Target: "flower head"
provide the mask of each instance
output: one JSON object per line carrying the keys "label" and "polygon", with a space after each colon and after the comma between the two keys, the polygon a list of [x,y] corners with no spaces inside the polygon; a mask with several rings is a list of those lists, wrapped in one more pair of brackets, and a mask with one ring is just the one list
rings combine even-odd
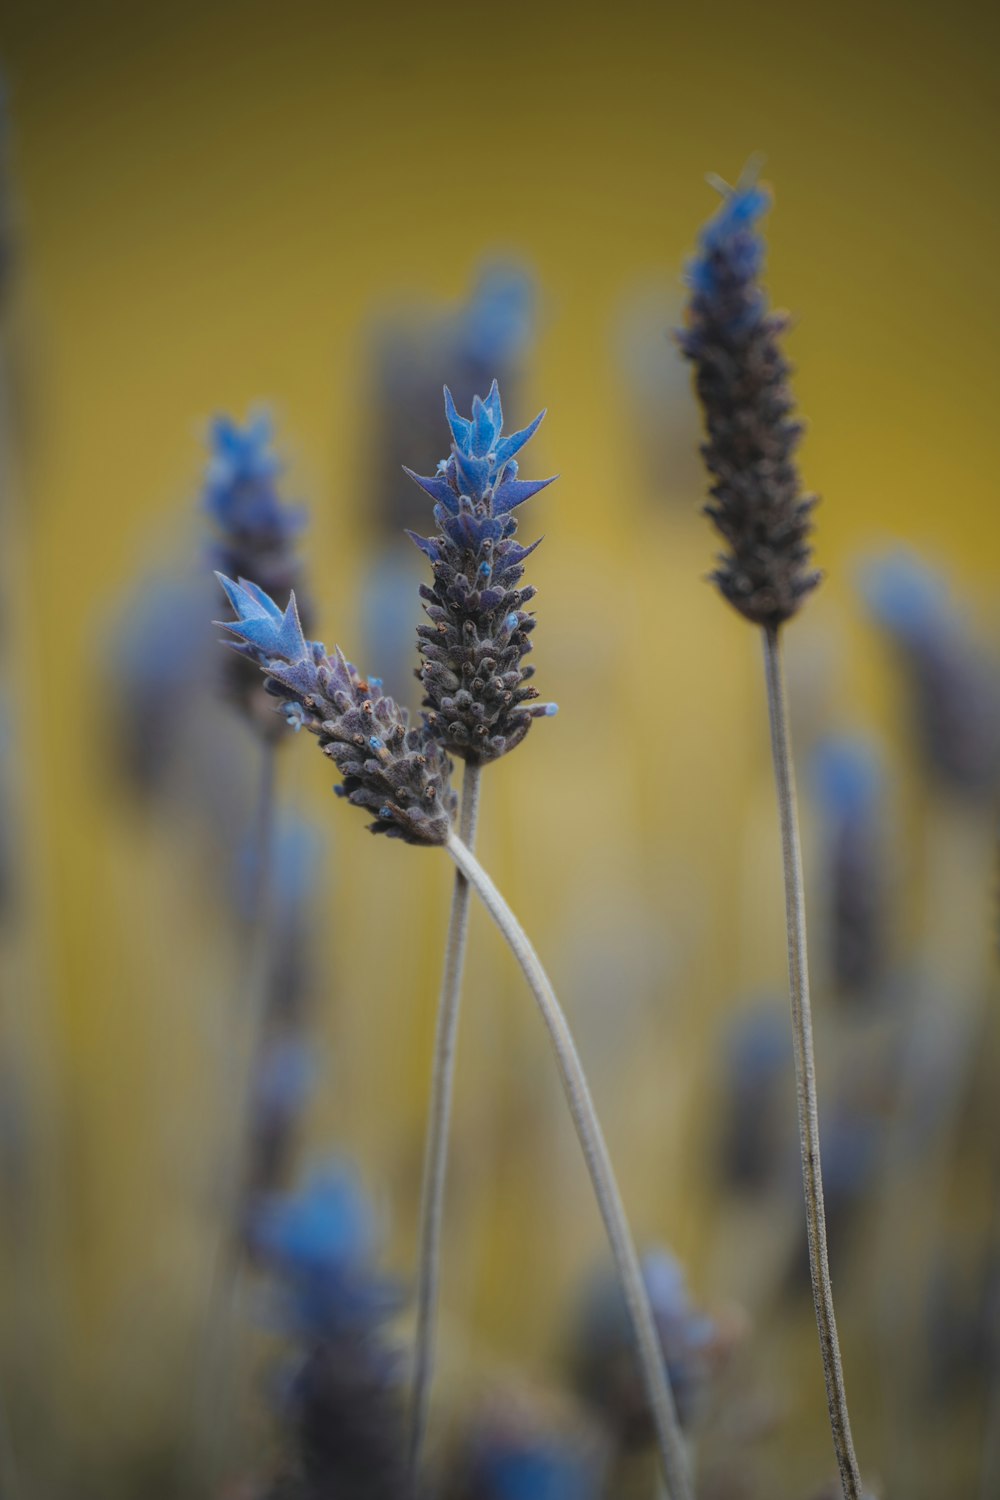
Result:
{"label": "flower head", "polygon": [[419,844],[439,844],[447,841],[455,799],[449,785],[450,761],[426,729],[409,729],[406,712],[384,693],[378,678],[363,678],[337,647],[331,657],[321,643],[305,640],[293,592],[284,611],[256,584],[243,580],[239,583],[218,575],[237,618],[219,623],[236,638],[234,649],[266,673],[266,690],[281,702],[287,721],[318,736],[322,750],[334,761],[344,780],[337,793],[378,815],[370,829]]}
{"label": "flower head", "polygon": [[[573,1364],[579,1391],[601,1409],[626,1444],[646,1441],[651,1431],[650,1417],[632,1347],[627,1308],[617,1280],[607,1273],[599,1273],[586,1291],[575,1333]],[[720,1324],[694,1307],[681,1265],[671,1253],[659,1248],[642,1257],[643,1274],[681,1422],[690,1426],[701,1407],[709,1381],[726,1349],[726,1337]]]}
{"label": "flower head", "polygon": [[603,1491],[607,1460],[606,1441],[582,1409],[543,1389],[509,1383],[489,1392],[465,1429],[444,1492],[448,1500],[596,1500]]}
{"label": "flower head", "polygon": [[856,998],[871,995],[884,974],[888,934],[887,899],[889,890],[884,822],[880,815],[883,774],[876,748],[863,739],[842,735],[823,739],[812,753],[811,779],[823,826],[828,910],[826,937],[831,965],[840,993]]}
{"label": "flower head", "polygon": [[375,1275],[371,1268],[378,1243],[373,1210],[354,1172],[336,1161],[314,1172],[298,1193],[261,1198],[252,1217],[250,1241],[256,1257],[280,1279],[286,1292],[286,1316],[295,1330],[311,1337],[329,1336],[363,1327],[395,1306],[396,1296],[389,1284]]}
{"label": "flower head", "polygon": [[786,315],[768,310],[767,298],[759,282],[766,249],[757,223],[770,206],[770,194],[752,177],[746,177],[733,189],[724,189],[723,203],[702,232],[697,253],[686,269],[690,296],[687,326],[678,337],[683,354],[694,364],[696,390],[703,408],[708,438],[701,451],[713,480],[706,512],[727,544],[712,578],[725,598],[752,623],[773,629],[792,617],[821,577],[810,565],[811,514],[816,498],[803,494],[794,456],[801,434],[801,425],[792,418],[793,403],[787,380],[790,370],[778,342],[788,323]]}
{"label": "flower head", "polygon": [[301,1349],[281,1407],[286,1439],[285,1468],[270,1492],[275,1500],[317,1500],[334,1494],[348,1500],[403,1500],[407,1493],[399,1360],[385,1333],[385,1321],[400,1305],[395,1287],[376,1268],[377,1239],[372,1207],[351,1167],[336,1161],[317,1171],[297,1194],[262,1199],[252,1226],[251,1242],[259,1265],[275,1278],[286,1328]]}
{"label": "flower head", "polygon": [[520,586],[524,561],[537,544],[522,548],[516,541],[516,508],[553,481],[520,481],[515,457],[537,429],[544,411],[526,429],[504,436],[500,394],[495,380],[485,401],[475,396],[470,419],[459,416],[449,390],[445,390],[446,413],[452,436],[451,452],[433,477],[411,476],[434,501],[434,518],[441,532],[429,539],[409,533],[431,564],[435,584],[421,590],[430,624],[418,627],[418,645],[424,661],[417,674],[424,686],[427,725],[447,748],[467,759],[483,763],[507,752],[523,739],[533,718],[554,714],[556,705],[533,703],[538,691],[527,685],[534,668],[520,665],[530,650],[534,617],[524,608],[536,590]]}
{"label": "flower head", "polygon": [[1000,681],[995,662],[985,653],[959,607],[951,597],[945,577],[917,555],[902,550],[869,559],[861,571],[860,588],[870,614],[895,644],[904,667],[916,737],[928,769],[941,783],[972,799],[992,796],[1000,764]]}
{"label": "flower head", "polygon": [[[254,578],[272,597],[297,589],[301,598],[301,565],[295,546],[306,519],[303,508],[283,502],[277,486],[282,464],[273,450],[273,425],[268,413],[257,412],[242,426],[228,417],[215,418],[209,434],[210,457],[205,477],[202,504],[216,534],[211,549],[212,566],[229,576]],[[228,682],[233,698],[261,732],[274,736],[281,730],[281,721],[269,712],[260,677],[245,662],[233,657]]]}

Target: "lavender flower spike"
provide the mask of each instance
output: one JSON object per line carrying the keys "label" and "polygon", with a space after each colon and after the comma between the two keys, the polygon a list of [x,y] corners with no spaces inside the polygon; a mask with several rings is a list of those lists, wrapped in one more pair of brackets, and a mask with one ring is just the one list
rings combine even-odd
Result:
{"label": "lavender flower spike", "polygon": [[822,576],[810,567],[811,514],[816,497],[803,494],[794,456],[803,429],[792,417],[793,403],[787,380],[791,370],[778,341],[789,324],[787,314],[771,311],[759,282],[766,248],[756,223],[770,207],[770,193],[747,173],[734,189],[726,189],[723,203],[701,233],[698,251],[686,270],[691,293],[686,329],[678,335],[683,355],[695,365],[695,384],[705,417],[707,440],[701,451],[713,479],[705,511],[727,544],[711,577],[724,597],[752,623],[774,629],[792,617]]}
{"label": "lavender flower spike", "polygon": [[450,751],[477,765],[500,757],[521,742],[534,718],[555,714],[556,705],[533,703],[538,691],[527,684],[535,669],[520,664],[530,650],[534,616],[523,608],[536,592],[532,586],[520,587],[524,561],[538,543],[525,548],[517,544],[514,510],[552,481],[519,481],[515,456],[536,431],[544,412],[522,431],[504,436],[500,394],[495,380],[485,401],[474,396],[471,419],[459,416],[449,390],[445,388],[446,413],[453,440],[451,452],[434,477],[422,477],[407,471],[435,502],[433,514],[441,533],[429,539],[408,533],[433,566],[434,585],[420,588],[430,624],[418,627],[418,644],[423,660],[417,674],[423,685],[427,725]]}
{"label": "lavender flower spike", "polygon": [[305,640],[293,592],[284,611],[257,585],[242,579],[238,584],[220,574],[219,578],[237,618],[217,623],[237,638],[230,645],[264,671],[266,690],[281,702],[287,721],[297,730],[305,727],[318,737],[322,751],[334,761],[344,780],[336,793],[378,815],[370,830],[417,844],[444,844],[448,838],[455,798],[449,786],[450,761],[425,728],[409,729],[406,711],[383,693],[379,679],[362,677],[337,647],[330,657],[321,643]]}

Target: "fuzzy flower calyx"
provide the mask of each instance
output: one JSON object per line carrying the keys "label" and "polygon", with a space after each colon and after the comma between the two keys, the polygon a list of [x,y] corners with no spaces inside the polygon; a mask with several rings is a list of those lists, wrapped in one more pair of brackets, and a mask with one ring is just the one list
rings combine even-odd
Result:
{"label": "fuzzy flower calyx", "polygon": [[370,829],[418,844],[441,844],[447,840],[455,799],[449,785],[450,761],[425,728],[409,729],[406,712],[384,693],[378,678],[364,679],[338,648],[329,656],[321,643],[305,640],[293,592],[284,611],[258,586],[243,579],[238,584],[220,574],[219,578],[237,618],[219,623],[235,637],[234,649],[265,672],[267,691],[282,702],[286,719],[295,730],[305,727],[319,738],[321,749],[333,760],[344,780],[337,793],[378,815]]}
{"label": "fuzzy flower calyx", "polygon": [[792,617],[821,578],[811,566],[810,534],[815,496],[803,494],[794,455],[801,436],[801,425],[792,417],[793,401],[787,381],[791,370],[778,342],[788,325],[787,315],[770,310],[760,280],[766,246],[757,224],[770,206],[770,194],[747,174],[734,189],[724,189],[724,202],[702,231],[697,252],[686,271],[691,294],[686,328],[678,335],[682,353],[695,365],[695,383],[708,434],[702,453],[713,480],[706,512],[727,545],[711,578],[725,598],[752,623],[773,629]]}
{"label": "fuzzy flower calyx", "polygon": [[520,481],[515,457],[536,431],[544,412],[522,431],[504,436],[500,395],[495,380],[486,399],[473,398],[471,419],[459,416],[449,390],[445,390],[446,413],[452,436],[452,452],[431,478],[410,474],[434,501],[434,518],[441,531],[430,539],[408,533],[432,565],[434,584],[420,589],[430,623],[417,628],[422,664],[416,673],[423,685],[427,727],[453,753],[479,763],[498,758],[522,741],[533,718],[553,715],[556,705],[537,703],[538,691],[528,684],[534,669],[521,663],[530,650],[534,616],[524,608],[536,592],[532,586],[520,587],[524,561],[538,543],[523,548],[516,540],[516,508],[553,481]]}

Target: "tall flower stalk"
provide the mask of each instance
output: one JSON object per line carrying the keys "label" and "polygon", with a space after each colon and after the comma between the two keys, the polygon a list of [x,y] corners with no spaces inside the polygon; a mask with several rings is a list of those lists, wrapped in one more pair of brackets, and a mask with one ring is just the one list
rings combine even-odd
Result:
{"label": "tall flower stalk", "polygon": [[[224,1124],[220,1226],[214,1246],[203,1343],[196,1382],[195,1433],[191,1463],[195,1474],[211,1489],[228,1434],[225,1374],[238,1281],[253,1138],[251,1114],[266,1025],[272,953],[273,860],[277,811],[277,752],[284,727],[252,663],[227,652],[223,689],[249,728],[260,752],[257,802],[251,838],[251,884],[248,937],[238,982],[239,1007],[233,1053],[234,1109]],[[295,545],[305,520],[302,508],[285,503],[278,491],[281,463],[274,451],[272,424],[266,413],[258,413],[241,426],[226,416],[215,419],[209,432],[210,456],[201,506],[214,531],[209,553],[212,563],[243,573],[252,572],[276,590],[301,583],[301,565]]]}
{"label": "tall flower stalk", "polygon": [[[613,1171],[578,1054],[556,996],[526,936],[484,871],[452,828],[456,799],[450,788],[451,763],[426,720],[420,728],[409,728],[406,713],[384,694],[377,679],[363,677],[338,649],[330,656],[321,644],[305,640],[293,594],[284,610],[252,583],[221,579],[236,617],[223,625],[235,638],[237,652],[255,661],[265,675],[265,688],[279,700],[289,722],[316,735],[324,752],[335,762],[344,780],[337,791],[349,801],[376,814],[370,830],[412,843],[446,848],[465,880],[475,887],[518,960],[534,994],[553,1045],[570,1108],[623,1285],[637,1343],[645,1388],[653,1415],[662,1464],[672,1500],[689,1500],[692,1494],[685,1449],[647,1291]],[[526,730],[499,713],[495,741],[507,733],[516,744]]]}
{"label": "tall flower stalk", "polygon": [[683,1437],[650,1299],[613,1168],[579,1054],[567,1022],[550,981],[526,933],[484,869],[457,836],[451,835],[446,846],[455,864],[474,888],[521,968],[537,1004],[552,1044],[563,1087],[615,1262],[632,1326],[670,1500],[683,1500],[693,1494]]}
{"label": "tall flower stalk", "polygon": [[811,1279],[833,1441],[845,1500],[862,1500],[862,1487],[851,1432],[829,1268],[821,1166],[816,1078],[807,956],[803,875],[780,631],[820,581],[811,565],[810,538],[814,497],[803,494],[794,456],[802,430],[792,416],[793,402],[787,381],[790,369],[779,344],[788,318],[769,309],[760,280],[766,246],[756,225],[771,203],[768,192],[748,173],[734,190],[723,187],[723,204],[702,232],[698,250],[687,271],[691,293],[687,325],[680,337],[682,351],[693,364],[708,437],[701,451],[713,480],[706,512],[726,544],[712,577],[724,598],[762,632],[772,754],[781,832],[798,1117]]}
{"label": "tall flower stalk", "polygon": [[[451,453],[432,478],[409,474],[435,502],[434,517],[440,529],[431,539],[408,533],[433,566],[433,585],[421,589],[429,624],[417,627],[426,723],[450,752],[466,761],[459,829],[465,846],[474,849],[479,808],[481,768],[520,743],[534,718],[555,712],[554,704],[536,705],[537,692],[527,684],[534,669],[520,663],[531,648],[529,634],[535,620],[523,608],[535,591],[520,585],[524,560],[533,549],[517,544],[515,508],[552,481],[519,482],[515,456],[532,436],[544,412],[526,429],[504,436],[500,394],[495,380],[485,401],[474,397],[471,420],[459,416],[449,390],[445,389],[445,407],[452,438]],[[410,1462],[414,1483],[418,1481],[429,1412],[450,1122],[469,905],[469,884],[460,869],[456,871],[436,1029],[421,1208],[413,1380],[410,1420]]]}

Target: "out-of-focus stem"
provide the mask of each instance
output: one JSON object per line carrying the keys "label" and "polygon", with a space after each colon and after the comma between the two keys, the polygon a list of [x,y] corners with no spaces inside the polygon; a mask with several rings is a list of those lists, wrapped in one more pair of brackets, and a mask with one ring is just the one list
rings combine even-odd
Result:
{"label": "out-of-focus stem", "polygon": [[518,961],[535,998],[554,1049],[563,1086],[619,1274],[636,1341],[642,1375],[670,1500],[692,1500],[693,1493],[683,1438],[645,1282],[606,1145],[580,1058],[567,1022],[551,984],[525,932],[486,872],[461,840],[452,833],[447,846],[453,860],[474,887]]}
{"label": "out-of-focus stem", "polygon": [[235,1104],[230,1119],[220,1187],[219,1216],[199,1362],[194,1383],[195,1397],[191,1451],[183,1473],[179,1500],[214,1494],[217,1484],[217,1471],[229,1437],[232,1381],[229,1363],[243,1239],[242,1215],[252,1134],[252,1112],[256,1073],[266,1010],[272,955],[273,852],[277,810],[275,741],[269,739],[263,743],[253,840],[253,882],[250,906],[250,934],[246,961],[239,984],[234,1053]]}
{"label": "out-of-focus stem", "polygon": [[778,629],[764,629],[763,638],[772,752],[780,822],[784,873],[788,961],[796,1077],[797,1104],[809,1258],[813,1296],[826,1387],[830,1424],[845,1500],[863,1500],[861,1481],[852,1439],[830,1277],[821,1168],[818,1107],[809,986],[803,873],[783,666]]}
{"label": "out-of-focus stem", "polygon": [[[409,1458],[412,1488],[418,1488],[433,1372],[433,1351],[440,1273],[441,1238],[458,1025],[468,923],[470,885],[459,868],[456,872],[437,1020],[423,1182],[417,1291],[417,1312],[409,1435]],[[474,848],[479,806],[481,766],[469,760],[465,766],[460,817],[461,838],[468,849]]]}

